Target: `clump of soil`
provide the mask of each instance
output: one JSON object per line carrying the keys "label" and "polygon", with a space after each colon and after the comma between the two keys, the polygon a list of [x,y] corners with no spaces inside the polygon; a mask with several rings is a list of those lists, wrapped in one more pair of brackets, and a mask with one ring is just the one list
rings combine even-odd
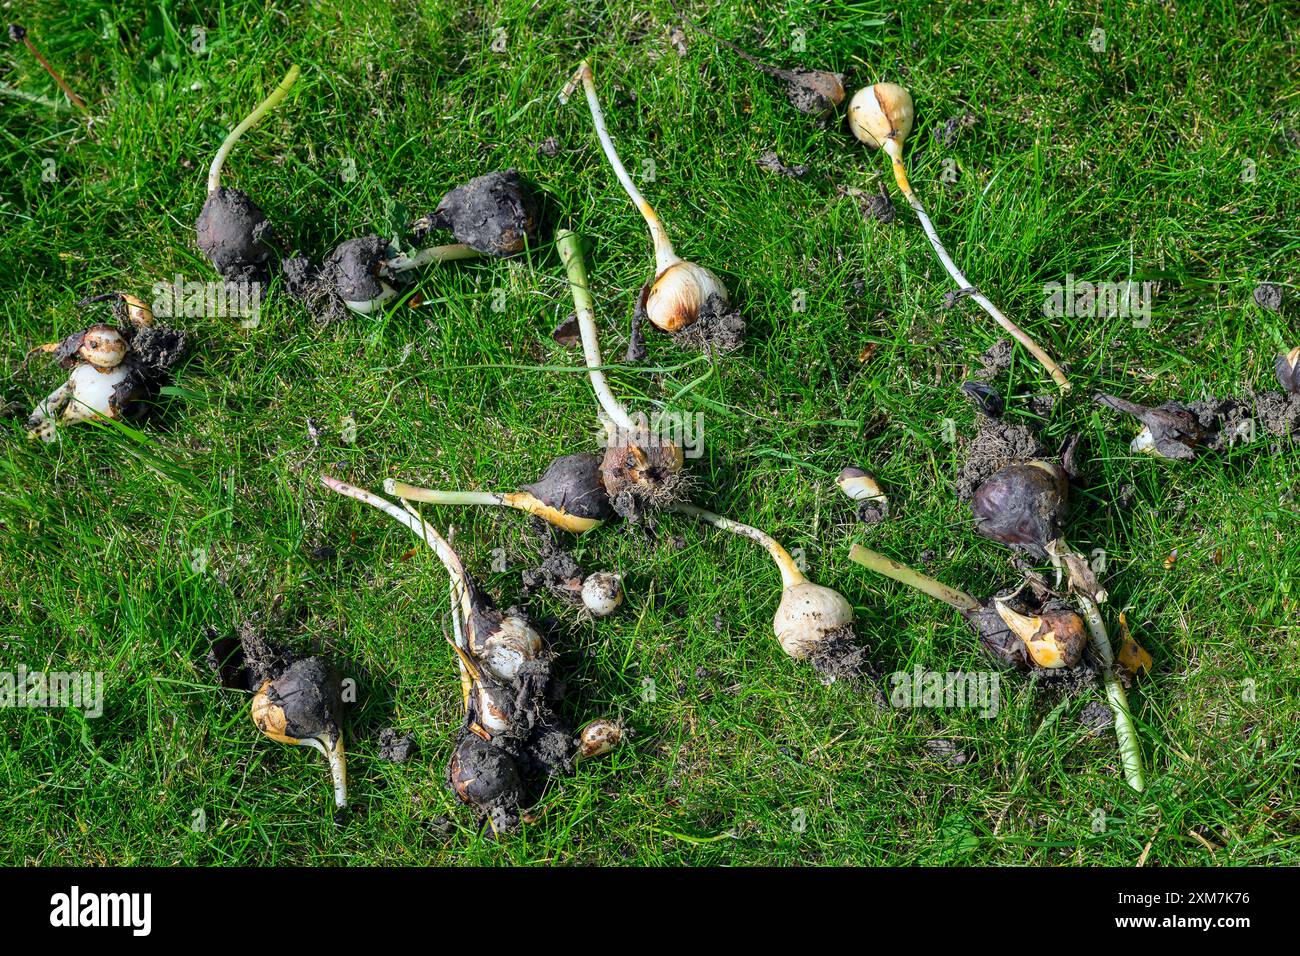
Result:
{"label": "clump of soil", "polygon": [[1049,454],[1035,430],[1025,425],[1016,424],[981,415],[976,435],[966,443],[965,456],[958,475],[956,488],[959,500],[969,503],[981,485],[1001,469],[1012,463],[1043,459]]}
{"label": "clump of soil", "polygon": [[571,553],[560,545],[548,525],[540,529],[542,548],[541,562],[536,566],[521,572],[525,596],[541,591],[547,591],[566,603],[575,606],[582,605],[581,589],[586,573]]}
{"label": "clump of soil", "polygon": [[976,379],[990,380],[1010,369],[1014,353],[1012,343],[1009,339],[1000,339],[980,356],[980,369],[973,374]]}
{"label": "clump of soil", "polygon": [[1300,394],[1287,394],[1274,390],[1255,395],[1255,411],[1258,422],[1267,432],[1275,436],[1284,437],[1300,432]]}
{"label": "clump of soil", "polygon": [[1284,297],[1283,286],[1269,283],[1260,283],[1253,291],[1253,300],[1259,307],[1271,311],[1281,311]]}
{"label": "clump of soil", "polygon": [[787,165],[774,150],[768,150],[763,152],[756,161],[756,165],[763,170],[784,177],[797,180],[805,178],[811,171],[811,167],[807,164]]}
{"label": "clump of soil", "polygon": [[721,355],[735,350],[743,344],[746,326],[738,307],[721,296],[715,293],[709,295],[699,312],[696,321],[671,335],[674,343],[683,348],[700,351],[711,356]]}
{"label": "clump of soil", "polygon": [[264,283],[269,279],[268,264],[274,254],[264,241],[270,225],[265,214],[247,193],[237,189],[220,187],[209,193],[196,223],[197,245],[221,276],[229,280]]}
{"label": "clump of soil", "polygon": [[965,130],[973,127],[979,123],[978,117],[970,113],[964,113],[947,118],[943,123],[933,129],[932,134],[935,141],[945,147],[950,147],[955,144]]}
{"label": "clump of soil", "polygon": [[1078,718],[1079,724],[1091,735],[1096,735],[1108,729],[1114,725],[1114,715],[1109,706],[1101,701],[1091,701],[1081,711]]}
{"label": "clump of soil", "polygon": [[380,748],[377,755],[379,760],[399,764],[404,764],[410,760],[415,751],[415,735],[407,734],[403,735],[396,728],[384,728],[380,730],[379,739]]}
{"label": "clump of soil", "polygon": [[854,684],[870,674],[869,652],[858,640],[851,623],[828,633],[819,641],[808,660],[814,666],[822,683],[828,685],[838,682]]}
{"label": "clump of soil", "polygon": [[448,192],[433,212],[417,220],[412,226],[412,232],[418,239],[434,229],[449,229],[457,240],[484,254],[501,257],[517,254],[538,243],[540,224],[540,202],[517,171],[513,169],[486,174]]}

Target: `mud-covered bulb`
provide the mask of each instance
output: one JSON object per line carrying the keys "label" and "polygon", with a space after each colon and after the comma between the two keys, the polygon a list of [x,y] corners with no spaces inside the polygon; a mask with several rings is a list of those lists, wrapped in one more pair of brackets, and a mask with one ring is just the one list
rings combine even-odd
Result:
{"label": "mud-covered bulb", "polygon": [[583,581],[581,588],[581,600],[586,610],[595,617],[605,617],[614,613],[623,604],[624,596],[621,576],[615,573],[602,571],[590,574]]}
{"label": "mud-covered bulb", "polygon": [[914,106],[910,93],[898,84],[885,82],[861,89],[852,98],[848,111],[848,123],[854,136],[869,147],[884,150],[892,157],[901,156],[903,145],[911,131],[914,119]]}
{"label": "mud-covered bulb", "polygon": [[254,696],[251,706],[251,717],[258,729],[268,738],[287,745],[312,747],[326,756],[333,780],[336,807],[343,810],[347,805],[346,759],[339,715],[340,699],[337,679],[324,660],[318,657],[309,657],[294,662],[277,678],[265,681]]}

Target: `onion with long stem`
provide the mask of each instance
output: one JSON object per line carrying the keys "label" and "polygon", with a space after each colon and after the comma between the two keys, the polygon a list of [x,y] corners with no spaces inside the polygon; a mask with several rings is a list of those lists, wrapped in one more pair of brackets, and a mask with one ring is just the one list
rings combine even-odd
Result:
{"label": "onion with long stem", "polygon": [[661,508],[683,498],[689,484],[683,471],[684,454],[680,445],[652,432],[644,413],[633,417],[612,392],[605,377],[588,274],[579,237],[568,229],[559,229],[556,235],[556,245],[566,269],[591,384],[602,412],[607,435],[607,447],[601,466],[602,481],[614,509],[627,518],[639,518],[649,509]]}
{"label": "onion with long stem", "polygon": [[1035,596],[1036,607],[1011,607],[1025,589],[983,601],[856,543],[848,554],[854,562],[948,604],[962,614],[994,658],[1022,670],[1068,668],[1080,664],[1085,642],[1091,644],[1100,671],[1108,704],[1113,714],[1118,746],[1127,783],[1140,792],[1145,786],[1140,743],[1132,719],[1124,687],[1115,670],[1115,656],[1098,606],[1087,594],[1076,594],[1079,611],[1056,599],[1044,601]]}
{"label": "onion with long stem", "polygon": [[790,553],[770,535],[758,529],[687,503],[678,503],[670,506],[669,510],[694,517],[715,527],[749,539],[764,548],[777,566],[781,576],[782,593],[773,622],[774,635],[785,653],[797,660],[808,659],[828,682],[838,678],[856,676],[862,665],[863,651],[856,641],[853,628],[854,614],[852,606],[838,591],[811,582],[798,567]]}
{"label": "onion with long stem", "polygon": [[680,342],[707,348],[731,348],[738,344],[744,326],[730,303],[729,293],[723,281],[709,269],[679,257],[659,217],[634,183],[623,164],[609,135],[589,64],[583,60],[574,78],[583,85],[598,139],[615,176],[646,222],[655,248],[655,274],[643,287],[637,309],[659,329],[677,337]]}
{"label": "onion with long stem", "polygon": [[210,166],[207,181],[207,197],[196,224],[198,246],[223,279],[265,282],[268,277],[267,266],[273,255],[262,239],[269,226],[266,215],[246,192],[221,185],[223,168],[234,146],[243,135],[286,97],[299,76],[299,67],[292,66],[276,88],[225,137]]}
{"label": "onion with long stem", "polygon": [[903,160],[903,147],[913,125],[914,107],[909,91],[896,84],[879,83],[858,91],[851,100],[848,112],[849,126],[856,138],[871,148],[883,150],[890,160],[897,185],[917,216],[939,260],[962,294],[968,295],[1000,326],[1033,355],[1049,373],[1062,392],[1068,391],[1072,385],[1055,360],[1009,318],[985,295],[971,284],[949,255],[923,205],[911,187]]}
{"label": "onion with long stem", "polygon": [[515,492],[453,491],[420,487],[391,477],[384,482],[385,492],[403,499],[445,506],[480,506],[513,508],[537,517],[558,528],[574,533],[582,533],[595,529],[615,515],[601,477],[600,460],[587,452],[558,457],[548,466],[541,479]]}

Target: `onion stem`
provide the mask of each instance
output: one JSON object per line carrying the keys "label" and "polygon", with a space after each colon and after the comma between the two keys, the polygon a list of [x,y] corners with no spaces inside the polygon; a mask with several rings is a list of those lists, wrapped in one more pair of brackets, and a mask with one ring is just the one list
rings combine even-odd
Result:
{"label": "onion stem", "polygon": [[785,548],[767,533],[755,528],[687,503],[675,503],[667,506],[669,510],[693,516],[715,527],[749,538],[764,547],[777,565],[781,573],[783,588],[788,588],[803,583],[807,580]]}
{"label": "onion stem", "polygon": [[626,409],[611,392],[603,371],[603,361],[600,350],[588,275],[579,237],[569,229],[559,229],[556,234],[557,248],[566,268],[578,323],[589,377],[598,402],[615,425],[629,433],[637,431],[637,427]]}
{"label": "onion stem", "polygon": [[299,742],[310,746],[324,754],[329,764],[332,776],[336,808],[344,810],[347,806],[347,782],[346,759],[343,747],[342,732],[330,747],[317,738],[307,738]]}
{"label": "onion stem", "polygon": [[208,193],[213,193],[219,188],[222,169],[226,159],[240,137],[267,113],[278,105],[286,96],[298,78],[300,71],[298,66],[294,65],[289,70],[278,86],[238,125],[230,133],[222,143],[211,165],[208,178]]}
{"label": "onion stem", "polygon": [[938,258],[959,289],[966,293],[1008,333],[1033,355],[1050,374],[1062,392],[1069,392],[1071,383],[1054,359],[1049,355],[1026,333],[1000,311],[985,295],[973,286],[948,254],[921,202],[912,189],[902,159],[901,147],[896,140],[888,140],[883,147],[889,155],[897,184],[916,214]]}
{"label": "onion stem", "polygon": [[596,93],[593,74],[588,62],[584,60],[578,68],[577,77],[583,85],[597,135],[603,150],[618,180],[647,223],[655,246],[656,264],[656,274],[661,273],[681,260],[676,254],[664,228],[656,213],[634,184],[618,155],[607,129],[603,112]]}
{"label": "onion stem", "polygon": [[405,525],[433,550],[462,594],[461,608],[467,619],[471,611],[468,589],[465,585],[465,571],[459,557],[443,537],[417,514],[407,511],[373,493],[322,474],[319,479],[325,486],[338,493],[370,505],[384,512],[397,521]]}
{"label": "onion stem", "polygon": [[878,573],[922,592],[953,607],[963,613],[969,613],[981,607],[981,603],[969,594],[948,586],[937,580],[859,544],[853,544],[849,553],[850,560]]}
{"label": "onion stem", "polygon": [[385,492],[399,497],[405,500],[427,502],[442,505],[464,505],[505,506],[504,496],[490,492],[468,492],[435,490],[411,485],[394,479],[387,479],[384,484]]}
{"label": "onion stem", "polygon": [[412,255],[400,254],[384,262],[383,271],[387,274],[394,274],[418,268],[431,262],[446,262],[474,258],[481,254],[464,243],[449,244],[422,248]]}
{"label": "onion stem", "polygon": [[1102,660],[1104,685],[1107,701],[1112,711],[1119,751],[1126,779],[1131,788],[1139,792],[1145,790],[1145,783],[1140,742],[1132,720],[1126,693],[1122,683],[1115,672],[1113,649],[1102,616],[1095,602],[1081,593],[1078,597],[1094,648]]}

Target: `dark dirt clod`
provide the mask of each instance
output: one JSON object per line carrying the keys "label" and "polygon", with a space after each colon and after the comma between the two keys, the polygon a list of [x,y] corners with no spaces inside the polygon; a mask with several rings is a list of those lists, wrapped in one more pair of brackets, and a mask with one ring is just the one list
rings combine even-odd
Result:
{"label": "dark dirt clod", "polygon": [[947,118],[943,123],[933,129],[932,134],[934,141],[945,147],[950,147],[956,143],[963,131],[976,125],[979,121],[975,115],[967,113]]}
{"label": "dark dirt clod", "polygon": [[821,118],[828,118],[834,115],[845,96],[842,75],[821,71],[798,68],[791,71],[783,71],[786,84],[786,94],[791,104],[800,112]]}
{"label": "dark dirt clod", "polygon": [[1057,399],[1055,395],[1045,394],[1039,394],[1028,397],[1026,403],[1028,411],[1039,418],[1046,419],[1050,418],[1055,408]]}
{"label": "dark dirt clod", "polygon": [[763,152],[756,161],[756,165],[762,170],[796,180],[805,178],[812,169],[808,164],[787,165],[774,150],[768,150]]}
{"label": "dark dirt clod", "polygon": [[1260,425],[1270,434],[1283,437],[1300,432],[1300,394],[1284,394],[1275,390],[1255,395],[1255,414]]}
{"label": "dark dirt clod", "polygon": [[270,224],[265,214],[249,196],[241,190],[221,187],[208,195],[196,224],[197,245],[219,274],[230,280],[244,280],[265,283],[268,278],[267,265],[272,257],[272,251],[263,241]]}
{"label": "dark dirt clod", "polygon": [[823,684],[829,685],[838,681],[854,684],[869,673],[868,651],[858,640],[852,625],[847,624],[827,634],[817,645],[809,660],[816,670]]}
{"label": "dark dirt clod", "polygon": [[971,500],[976,533],[1039,558],[1047,557],[1046,545],[1061,538],[1063,521],[1067,510],[1068,480],[1062,468],[1050,464],[1045,468],[1031,463],[1014,463],[999,470],[977,488]]}
{"label": "dark dirt clod", "polygon": [[743,344],[746,326],[737,306],[715,293],[710,295],[699,312],[697,320],[672,335],[673,341],[681,347],[698,350],[712,356],[733,351]]}
{"label": "dark dirt clod", "polygon": [[543,475],[537,482],[525,485],[524,489],[546,504],[578,517],[604,521],[614,517],[614,513],[602,474],[601,460],[597,456],[587,453],[576,453],[557,458],[550,463]]}
{"label": "dark dirt clod", "polygon": [[956,489],[960,501],[969,502],[980,485],[999,470],[1011,463],[1044,458],[1049,453],[1035,431],[1027,426],[981,416],[976,435],[966,443],[964,459],[956,481]]}
{"label": "dark dirt clod", "polygon": [[521,572],[525,596],[541,590],[546,590],[565,602],[574,606],[582,604],[581,589],[586,573],[570,552],[558,544],[550,534],[544,534],[541,539],[542,545],[542,560],[537,566]]}
{"label": "dark dirt clod", "polygon": [[382,728],[379,735],[379,750],[377,755],[379,760],[399,764],[403,764],[409,761],[415,752],[415,736],[408,734],[404,735],[394,728]]}
{"label": "dark dirt clod", "polygon": [[554,158],[559,155],[560,149],[556,137],[550,136],[537,146],[537,150],[538,154],[547,158]]}
{"label": "dark dirt clod", "polygon": [[1269,283],[1260,283],[1253,291],[1253,300],[1261,308],[1272,311],[1280,311],[1283,303],[1284,294],[1282,286]]}
{"label": "dark dirt clod", "polygon": [[944,738],[936,738],[925,741],[923,745],[926,752],[948,766],[953,767],[964,765],[969,759],[966,753],[962,751],[954,741]]}
{"label": "dark dirt clod", "polygon": [[12,42],[22,42],[27,35],[26,29],[18,24],[10,24],[8,27],[8,34]]}
{"label": "dark dirt clod", "polygon": [[129,336],[130,347],[133,361],[148,374],[154,376],[164,376],[184,355],[187,343],[187,335],[183,331],[159,325],[151,325],[132,331]]}
{"label": "dark dirt clod", "polygon": [[878,504],[868,501],[859,503],[856,509],[855,514],[857,521],[869,525],[878,525],[887,519],[886,510]]}
{"label": "dark dirt clod", "polygon": [[629,364],[635,364],[644,360],[648,353],[644,336],[644,325],[648,318],[644,308],[644,301],[653,280],[650,281],[644,287],[632,314],[630,325],[628,343],[625,355],[625,361]]}
{"label": "dark dirt clod", "polygon": [[975,378],[987,380],[994,378],[1006,371],[1011,367],[1014,355],[1012,343],[1009,339],[1000,339],[980,356],[981,368],[974,373]]}
{"label": "dark dirt clod", "polygon": [[484,254],[501,257],[520,253],[528,246],[537,245],[540,226],[540,202],[517,171],[513,169],[486,174],[448,192],[433,212],[416,221],[411,228],[418,239],[434,229],[449,229],[457,240]]}
{"label": "dark dirt clod", "polygon": [[289,665],[293,658],[287,652],[268,643],[259,630],[250,620],[240,625],[236,636],[221,636],[210,628],[207,635],[210,645],[206,658],[207,665],[220,680],[223,687],[255,692],[268,680],[275,680]]}
{"label": "dark dirt clod", "polygon": [[1110,728],[1114,723],[1114,716],[1109,706],[1101,701],[1092,701],[1082,708],[1077,721],[1089,734],[1096,735]]}

